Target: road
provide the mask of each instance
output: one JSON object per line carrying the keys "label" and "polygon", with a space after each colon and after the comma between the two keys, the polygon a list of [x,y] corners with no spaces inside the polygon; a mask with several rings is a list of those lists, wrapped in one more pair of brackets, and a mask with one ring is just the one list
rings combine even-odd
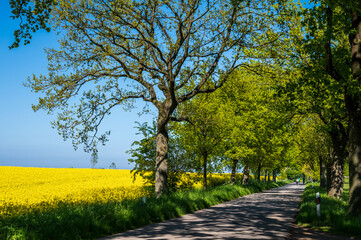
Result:
{"label": "road", "polygon": [[301,196],[305,186],[293,183],[285,186],[249,195],[224,203],[170,220],[159,223],[149,225],[122,233],[102,238],[102,240],[135,239],[284,239],[289,237],[289,233],[301,199]]}

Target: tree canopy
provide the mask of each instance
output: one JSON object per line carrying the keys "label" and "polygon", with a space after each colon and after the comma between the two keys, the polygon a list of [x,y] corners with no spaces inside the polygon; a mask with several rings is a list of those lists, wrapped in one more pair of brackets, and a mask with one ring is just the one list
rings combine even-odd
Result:
{"label": "tree canopy", "polygon": [[288,23],[292,17],[293,6],[285,1],[223,1],[217,0],[177,1],[173,0],[153,1],[106,1],[102,0],[86,1],[60,1],[53,5],[51,13],[54,26],[60,30],[62,37],[60,50],[51,49],[47,50],[49,62],[49,75],[32,76],[27,85],[35,92],[40,92],[44,94],[39,99],[39,103],[33,106],[34,110],[44,109],[50,113],[55,111],[59,114],[53,125],[65,139],[72,139],[74,147],[83,144],[86,151],[96,152],[98,142],[105,144],[109,131],[99,135],[98,128],[104,118],[117,106],[121,105],[131,109],[136,98],[154,105],[158,111],[156,147],[156,192],[158,196],[166,191],[168,140],[167,125],[178,105],[191,99],[199,93],[209,93],[222,86],[232,72],[237,68],[250,66],[250,60],[254,59],[258,62],[266,62],[273,58],[272,47],[280,48],[279,44],[287,37]]}

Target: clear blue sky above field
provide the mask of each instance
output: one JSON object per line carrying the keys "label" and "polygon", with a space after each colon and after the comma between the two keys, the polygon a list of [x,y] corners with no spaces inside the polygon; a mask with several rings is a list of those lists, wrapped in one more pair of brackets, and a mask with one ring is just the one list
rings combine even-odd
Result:
{"label": "clear blue sky above field", "polygon": [[[39,96],[31,92],[29,88],[22,86],[28,76],[47,73],[47,59],[43,49],[57,46],[57,35],[43,31],[36,32],[30,45],[22,46],[17,49],[9,50],[8,46],[13,42],[13,32],[17,27],[19,22],[10,19],[10,8],[7,0],[0,0],[0,21],[1,25],[0,38],[0,120],[0,166],[50,167],[90,167],[90,154],[84,153],[81,147],[75,152],[70,141],[63,141],[61,136],[57,134],[57,131],[51,128],[50,122],[55,116],[48,115],[43,111],[34,112],[31,108],[31,103],[36,103]],[[137,116],[140,108],[127,113],[121,109],[113,113],[103,122],[102,130],[111,130],[110,140],[105,147],[99,146],[99,162],[96,167],[108,168],[111,163],[115,162],[117,168],[128,169],[132,168],[127,161],[129,156],[125,152],[130,146],[133,141],[140,138],[136,133],[135,122],[151,122],[154,116],[148,115]]]}

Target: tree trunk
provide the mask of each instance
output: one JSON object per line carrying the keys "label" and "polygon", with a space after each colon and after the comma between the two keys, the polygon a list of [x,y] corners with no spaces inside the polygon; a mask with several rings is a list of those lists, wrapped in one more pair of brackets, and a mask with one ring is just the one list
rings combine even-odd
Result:
{"label": "tree trunk", "polygon": [[168,169],[168,136],[167,123],[166,119],[165,119],[160,116],[159,116],[157,125],[156,148],[156,159],[155,182],[155,191],[156,197],[160,197],[163,194],[167,192]]}
{"label": "tree trunk", "polygon": [[268,169],[265,169],[264,180],[264,182],[266,182],[268,174]]}
{"label": "tree trunk", "polygon": [[343,178],[343,174],[344,160],[340,159],[334,159],[334,160],[331,166],[331,173],[330,175],[331,179],[330,184],[330,188],[328,192],[328,196],[338,199],[340,199],[342,198],[343,190],[343,182],[344,182]]}
{"label": "tree trunk", "polygon": [[231,179],[231,183],[234,183],[235,182],[236,174],[236,170],[237,164],[239,160],[237,159],[233,159],[232,162],[233,160],[232,168]]}
{"label": "tree trunk", "polygon": [[352,123],[350,125],[350,135],[349,142],[350,140],[349,147],[349,182],[350,186],[349,197],[349,213],[355,215],[361,215],[361,127],[361,118],[357,119],[358,123],[354,123],[356,120],[352,120]]}
{"label": "tree trunk", "polygon": [[268,180],[266,181],[270,182],[271,180],[271,171],[269,169],[268,174]]}
{"label": "tree trunk", "polygon": [[342,199],[343,189],[343,181],[344,183],[343,174],[343,170],[346,157],[347,133],[343,126],[342,122],[335,122],[332,127],[330,133],[332,144],[333,150],[332,154],[331,175],[331,179],[330,188],[328,192],[328,196],[338,199]]}
{"label": "tree trunk", "polygon": [[243,180],[242,184],[244,185],[248,184],[249,179],[249,175],[250,171],[249,167],[246,165],[245,167],[244,165],[243,176]]}
{"label": "tree trunk", "polygon": [[327,164],[326,167],[327,178],[326,181],[327,179],[326,183],[326,187],[327,193],[330,191],[331,185],[331,164]]}
{"label": "tree trunk", "polygon": [[203,188],[205,192],[207,189],[207,163],[208,153],[209,152],[205,151],[203,153]]}
{"label": "tree trunk", "polygon": [[306,176],[303,172],[303,184],[305,184],[306,178]]}
{"label": "tree trunk", "polygon": [[276,182],[276,179],[277,175],[276,170],[273,170],[273,182]]}
{"label": "tree trunk", "polygon": [[[349,177],[350,181],[349,204],[349,214],[357,215],[361,215],[361,100],[357,92],[352,94],[352,89],[345,89],[347,90],[351,90],[350,93],[346,90],[345,101],[346,107],[349,117]],[[351,48],[351,65],[353,77],[359,84],[361,79],[360,77],[361,63],[361,18],[360,13],[353,11],[352,14],[352,29],[358,30],[356,33],[352,32],[350,33],[349,37]]]}
{"label": "tree trunk", "polygon": [[260,181],[261,171],[261,165],[259,162],[257,173],[257,180]]}
{"label": "tree trunk", "polygon": [[326,172],[325,163],[322,157],[319,157],[320,174],[320,187],[322,188],[326,188]]}

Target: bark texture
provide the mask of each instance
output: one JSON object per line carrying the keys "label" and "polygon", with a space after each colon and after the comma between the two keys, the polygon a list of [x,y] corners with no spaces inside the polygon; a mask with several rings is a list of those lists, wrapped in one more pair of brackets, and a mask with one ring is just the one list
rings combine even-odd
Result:
{"label": "bark texture", "polygon": [[167,99],[162,102],[157,102],[157,107],[159,112],[158,115],[157,125],[156,148],[156,158],[155,181],[155,194],[157,198],[163,194],[167,192],[168,182],[168,151],[169,145],[168,147],[169,142],[168,129],[168,123],[172,114],[176,108],[178,104],[174,99]]}
{"label": "bark texture", "polygon": [[[361,98],[357,93],[351,94],[353,92],[348,89],[345,96],[345,102],[349,117],[349,173],[350,181],[349,204],[349,214],[360,215],[361,213]],[[353,77],[359,85],[361,81],[361,14],[355,11],[352,14],[352,29],[356,29],[356,32],[350,34],[349,39],[351,47],[351,65]]]}
{"label": "bark texture", "polygon": [[319,157],[320,174],[320,187],[322,188],[326,188],[326,177],[327,179],[326,172],[326,168],[324,159],[321,157]]}
{"label": "bark texture", "polygon": [[349,182],[350,186],[349,199],[349,213],[356,215],[361,215],[361,122],[359,119],[356,125],[353,121],[350,132],[350,137],[349,168]]}
{"label": "bark texture", "polygon": [[155,186],[155,193],[157,197],[161,196],[162,194],[167,192],[168,167],[168,144],[169,138],[168,140],[167,122],[165,118],[159,117],[158,121],[156,141],[156,163]]}
{"label": "bark texture", "polygon": [[326,181],[327,179],[326,184],[326,188],[327,192],[329,192],[331,187],[331,164],[327,164],[326,167],[326,177],[327,175]]}
{"label": "bark texture", "polygon": [[343,172],[345,160],[347,156],[346,146],[347,144],[347,133],[342,123],[336,121],[331,130],[330,135],[331,137],[333,150],[332,155],[331,173],[330,178],[331,176],[330,183],[330,188],[328,192],[328,196],[338,199],[342,199],[343,189],[343,185],[344,181]]}
{"label": "bark texture", "polygon": [[273,170],[273,182],[276,182],[277,175],[276,170]]}
{"label": "bark texture", "polygon": [[244,185],[248,184],[249,178],[249,176],[250,170],[248,166],[245,166],[243,172],[243,179],[242,184]]}
{"label": "bark texture", "polygon": [[233,159],[232,162],[233,160],[232,164],[232,168],[231,179],[231,183],[234,183],[235,181],[236,176],[236,172],[237,164],[239,160],[237,159]]}
{"label": "bark texture", "polygon": [[207,163],[208,153],[209,152],[205,151],[203,153],[203,188],[205,192],[207,189]]}
{"label": "bark texture", "polygon": [[328,192],[328,196],[338,199],[340,199],[342,198],[343,190],[343,185],[344,181],[343,172],[344,160],[336,159],[338,160],[334,160],[331,166],[330,171],[330,187]]}
{"label": "bark texture", "polygon": [[257,180],[260,181],[261,171],[261,167],[262,167],[260,163],[259,164],[257,170]]}

